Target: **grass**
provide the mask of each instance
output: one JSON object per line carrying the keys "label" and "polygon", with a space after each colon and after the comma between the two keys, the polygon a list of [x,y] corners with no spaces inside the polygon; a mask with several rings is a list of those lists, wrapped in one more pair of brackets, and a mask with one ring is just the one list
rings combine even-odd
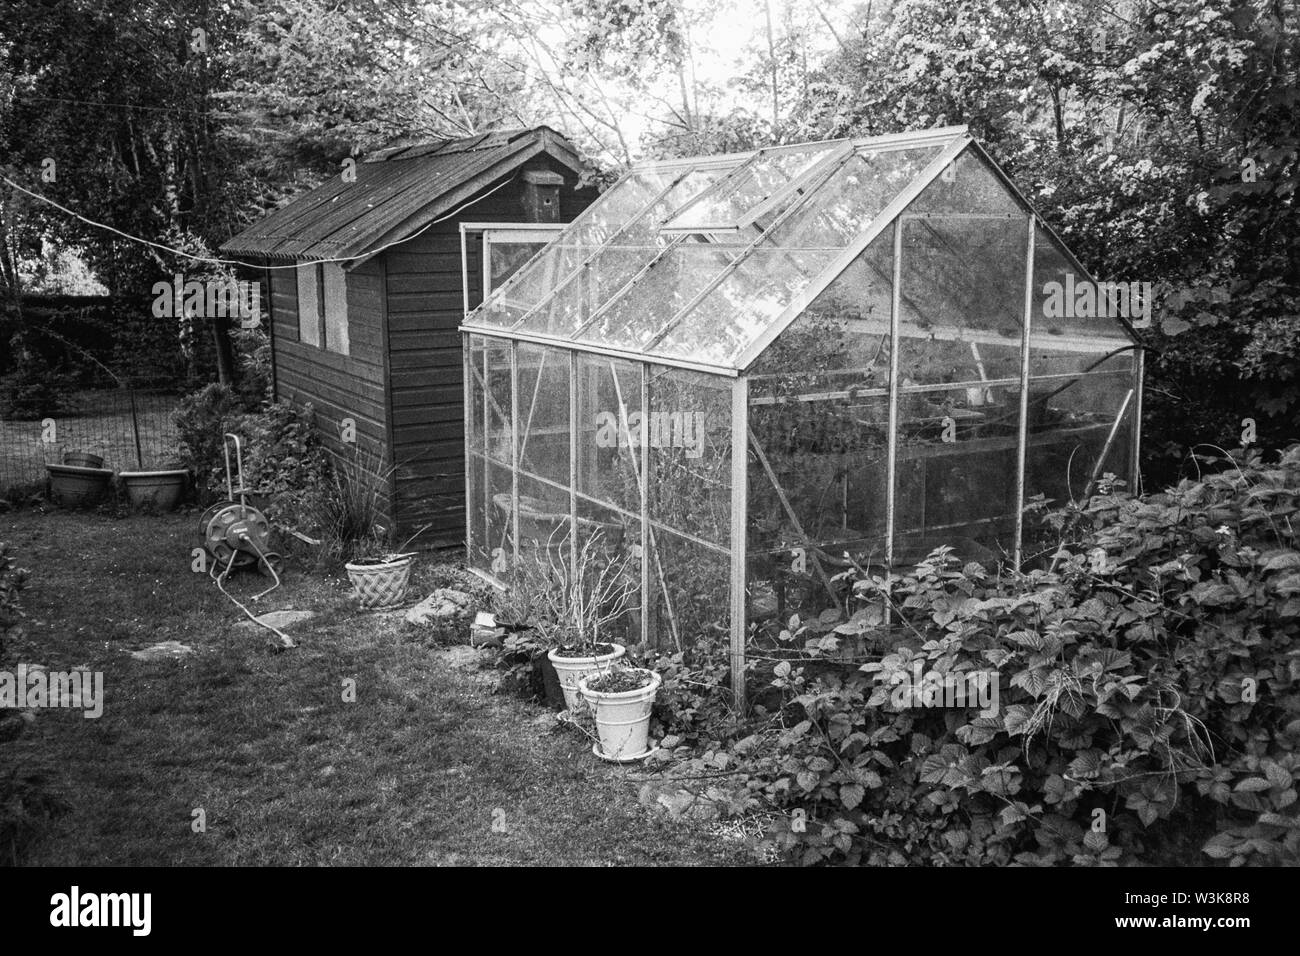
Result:
{"label": "grass", "polygon": [[[61,463],[64,452],[78,451],[96,454],[105,459],[105,467],[117,470],[138,468],[129,395],[121,390],[77,392],[76,396],[77,414],[55,416],[54,442],[44,442],[41,420],[21,421],[7,419],[0,423],[0,493],[8,488],[46,479],[45,463]],[[142,457],[146,469],[160,467],[178,456],[177,431],[169,416],[179,400],[173,396],[138,392],[136,398]]]}
{"label": "grass", "polygon": [[[42,774],[68,810],[39,833],[20,862],[36,865],[401,865],[722,864],[748,862],[743,850],[696,825],[663,821],[637,804],[635,770],[607,765],[592,757],[589,742],[570,729],[544,733],[541,707],[493,692],[483,673],[454,665],[450,650],[424,644],[399,615],[356,611],[343,578],[294,574],[256,609],[315,609],[317,618],[287,629],[300,647],[273,653],[269,631],[234,627],[243,617],[205,575],[190,571],[191,551],[198,543],[196,514],[128,518],[25,511],[0,516],[0,539],[14,543],[33,580],[24,597],[28,632],[8,649],[6,669],[21,661],[45,664],[52,670],[83,666],[104,672],[105,714],[93,721],[71,711],[45,710],[19,740],[5,746],[7,761]],[[170,638],[192,646],[194,654],[176,661],[138,662],[128,652]],[[266,583],[256,574],[232,579],[228,589],[245,601]],[[343,702],[344,680],[356,681],[356,703]],[[205,813],[207,832],[193,833],[194,810]]]}

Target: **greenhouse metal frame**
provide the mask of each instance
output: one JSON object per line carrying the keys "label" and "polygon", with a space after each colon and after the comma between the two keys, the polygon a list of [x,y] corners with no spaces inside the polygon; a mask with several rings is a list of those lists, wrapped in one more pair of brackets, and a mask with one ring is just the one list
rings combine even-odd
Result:
{"label": "greenhouse metal frame", "polygon": [[637,164],[486,299],[463,323],[467,549],[469,566],[506,584],[521,562],[544,561],[576,575],[584,544],[596,537],[632,569],[637,603],[626,622],[628,641],[679,649],[707,634],[729,642],[733,692],[742,701],[747,643],[789,616],[849,607],[838,574],[853,567],[903,569],[941,544],[972,560],[1029,563],[1046,541],[1033,506],[1036,495],[1060,503],[1092,488],[1107,471],[1135,484],[1143,365],[1125,301],[1072,296],[1097,284],[963,126],[925,132],[764,148],[745,153]]}

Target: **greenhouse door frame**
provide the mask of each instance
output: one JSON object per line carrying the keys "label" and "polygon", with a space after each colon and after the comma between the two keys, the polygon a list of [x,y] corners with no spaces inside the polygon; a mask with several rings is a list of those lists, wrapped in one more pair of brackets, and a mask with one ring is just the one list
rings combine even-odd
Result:
{"label": "greenhouse door frame", "polygon": [[[654,367],[680,368],[687,371],[699,371],[693,363],[634,360],[593,350],[547,342],[539,345],[565,357],[568,374],[568,467],[569,573],[576,576],[578,556],[579,414],[579,356],[584,354],[634,365],[638,371],[641,414],[636,449],[632,450],[631,433],[625,431],[638,480],[638,514],[612,509],[640,522],[640,642],[649,643],[650,619],[647,596],[652,593],[652,580],[658,571],[657,584],[663,583],[655,539],[655,525],[649,514],[650,434],[650,379]],[[520,417],[518,352],[520,344],[534,345],[529,341],[477,331],[462,331],[464,416],[468,427],[474,420],[474,389],[476,380],[483,389],[483,449],[465,449],[466,549],[469,555],[479,534],[485,535],[492,505],[489,470],[492,459],[487,450],[490,437],[489,342],[500,348],[508,345],[511,389],[510,416],[511,461],[510,512],[511,562],[519,562]],[[730,659],[737,700],[743,700],[746,623],[746,520],[748,493],[748,378],[742,375],[730,376],[713,372],[711,377],[730,390],[731,462],[729,565]],[[471,494],[476,466],[482,470],[483,528],[475,529],[475,502]],[[721,546],[703,540],[682,529],[671,529],[671,533],[721,552]],[[484,342],[482,368],[474,367],[472,341],[476,337]],[[491,573],[476,568],[477,572],[502,590],[509,585]],[[625,399],[618,419],[626,426],[627,419]],[[666,606],[671,625],[674,615],[671,603]]]}

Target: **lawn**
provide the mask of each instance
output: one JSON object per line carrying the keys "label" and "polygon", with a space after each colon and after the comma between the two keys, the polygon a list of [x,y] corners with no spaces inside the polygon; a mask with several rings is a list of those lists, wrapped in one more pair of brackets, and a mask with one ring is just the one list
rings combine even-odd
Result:
{"label": "lawn", "polygon": [[[298,648],[276,652],[266,630],[234,627],[243,617],[206,576],[190,571],[190,551],[197,544],[196,515],[130,518],[28,511],[0,515],[0,538],[16,546],[33,582],[24,595],[28,632],[8,649],[6,669],[23,660],[58,670],[81,666],[104,672],[104,716],[87,720],[75,711],[43,710],[26,734],[5,747],[6,759],[42,773],[67,810],[39,834],[20,862],[35,865],[312,865],[316,864],[531,865],[729,864],[749,861],[743,848],[698,823],[668,822],[637,804],[637,770],[599,763],[575,730],[556,727],[542,707],[494,692],[491,673],[464,666],[465,653],[432,646],[398,614],[361,612],[352,606],[343,580],[296,572],[256,609],[314,609],[318,617],[288,629]],[[195,652],[178,660],[138,661],[129,652],[165,640],[180,640]],[[245,601],[266,583],[253,574],[229,587]],[[356,703],[343,701],[344,680],[356,681]],[[206,832],[193,832],[198,808],[206,819]]]}

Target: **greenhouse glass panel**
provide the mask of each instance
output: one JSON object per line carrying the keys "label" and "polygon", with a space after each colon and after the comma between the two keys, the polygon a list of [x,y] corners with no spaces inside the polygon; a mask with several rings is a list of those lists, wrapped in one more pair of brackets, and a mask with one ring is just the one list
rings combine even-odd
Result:
{"label": "greenhouse glass panel", "polygon": [[719,174],[713,169],[683,176],[650,208],[614,236],[609,242],[587,256],[567,277],[552,284],[550,292],[539,300],[540,306],[518,322],[516,331],[539,333],[560,337],[572,336],[633,277],[657,258],[672,238],[659,232],[664,217],[678,204],[704,187]]}
{"label": "greenhouse glass panel", "polygon": [[804,146],[767,149],[681,210],[666,223],[666,229],[704,231],[734,229],[746,214],[808,171],[842,143],[826,142]]}
{"label": "greenhouse glass panel", "polygon": [[619,595],[624,609],[601,638],[632,646],[641,642],[642,615],[643,611],[641,544],[641,522],[635,518],[584,499],[579,499],[577,515],[577,555],[578,571],[584,582],[586,594],[591,595],[603,577],[603,590],[608,597],[611,593]]}
{"label": "greenhouse glass panel", "polygon": [[765,351],[750,371],[750,429],[753,434],[749,475],[746,573],[748,618],[767,639],[793,614],[814,615],[843,604],[845,587],[832,579],[849,566],[849,558],[863,566],[883,570],[887,544],[889,319],[892,282],[892,230],[886,230],[861,253]]}
{"label": "greenhouse glass panel", "polygon": [[650,521],[646,542],[647,635],[654,646],[676,649],[694,645],[706,632],[707,616],[719,608],[692,608],[693,587],[703,586],[709,594],[720,595],[725,604],[729,590],[731,494],[731,391],[728,383],[716,377],[648,365],[649,414],[643,421],[648,480],[646,506]]}
{"label": "greenhouse glass panel", "polygon": [[[521,471],[566,490],[570,483],[569,469],[569,355],[560,350],[521,343],[518,347],[518,372],[520,428],[519,462]],[[568,511],[567,500],[564,510]]]}
{"label": "greenhouse glass panel", "polygon": [[506,576],[515,564],[515,552],[512,520],[511,522],[513,483],[511,468],[488,460],[486,471],[486,512],[484,548],[487,566],[482,569],[499,576]]}
{"label": "greenhouse glass panel", "polygon": [[822,274],[854,239],[862,234],[890,201],[940,152],[937,147],[862,155],[847,155],[843,163],[824,171],[826,179],[810,184],[810,191],[792,202],[784,211],[776,210],[767,231],[739,264],[722,277],[695,308],[676,317],[651,344],[660,355],[691,356],[722,364],[732,362],[789,307],[816,277]]}
{"label": "greenhouse glass panel", "polygon": [[641,512],[639,433],[641,413],[641,366],[628,362],[584,354],[578,357],[578,389],[577,494],[584,499],[638,518]]}
{"label": "greenhouse glass panel", "polygon": [[475,312],[475,322],[487,326],[508,327],[515,324],[529,311],[548,296],[557,285],[571,275],[590,255],[598,250],[630,221],[653,205],[663,192],[681,177],[680,173],[665,169],[639,172],[624,177],[564,229],[546,251],[519,270],[502,286],[499,294],[492,297]]}
{"label": "greenhouse glass panel", "polygon": [[484,373],[484,339],[480,336],[470,335],[465,337],[466,347],[466,451],[467,465],[466,508],[468,561],[471,567],[485,568],[489,564],[486,527],[488,502],[486,491],[486,393]]}
{"label": "greenhouse glass panel", "polygon": [[488,337],[484,351],[484,377],[486,384],[486,419],[487,423],[485,447],[488,457],[506,465],[513,464],[511,364],[511,344],[503,340]]}
{"label": "greenhouse glass panel", "polygon": [[685,649],[703,640],[727,638],[730,628],[730,556],[725,553],[674,533],[656,529],[654,535],[654,558],[651,562],[651,601],[648,606],[653,635],[658,646]]}
{"label": "greenhouse glass panel", "polygon": [[968,147],[940,174],[908,208],[908,213],[957,216],[974,213],[987,214],[1001,214],[1022,219],[1026,218],[1028,211],[1014,196],[984,157],[974,147]]}
{"label": "greenhouse glass panel", "polygon": [[787,393],[814,392],[833,387],[867,390],[888,387],[889,338],[893,277],[893,230],[885,230],[773,341],[751,368],[751,396],[771,395],[778,387]]}
{"label": "greenhouse glass panel", "polygon": [[648,508],[651,526],[697,537],[726,549],[730,542],[731,470],[730,390],[727,382],[717,377],[653,366],[649,384],[650,412],[645,424],[648,441]]}
{"label": "greenhouse glass panel", "polygon": [[1028,227],[1026,218],[985,220],[915,218],[904,216],[902,243],[902,281],[899,355],[900,387],[962,382],[979,383],[992,381],[1002,383],[972,396],[971,408],[1005,401],[1007,384],[1020,382],[1024,301],[1024,277]]}
{"label": "greenhouse glass panel", "polygon": [[567,490],[519,472],[519,526],[520,560],[541,563],[549,567],[567,568],[569,564],[570,503]]}
{"label": "greenhouse glass panel", "polygon": [[895,564],[917,563],[934,548],[949,544],[962,559],[993,563],[1013,554],[1016,507],[1015,492],[1018,467],[1018,407],[970,409],[967,389],[901,394],[899,412],[894,554]]}
{"label": "greenhouse glass panel", "polygon": [[[1031,348],[1046,352],[1053,351],[1076,356],[1077,370],[1082,370],[1104,355],[1132,345],[1132,341],[1120,318],[1131,321],[1132,317],[1120,314],[1130,312],[1141,296],[1128,296],[1128,284],[1114,283],[1098,284],[1076,266],[1050,233],[1040,226],[1035,231],[1033,306],[1031,329]],[[1098,313],[1112,306],[1112,316]]]}
{"label": "greenhouse glass panel", "polygon": [[[1099,288],[1074,264],[1050,233],[1040,227],[1035,234],[1035,270],[1031,330],[1028,438],[1024,491],[1026,503],[1041,495],[1055,507],[1081,498],[1094,473],[1103,476],[1110,472],[1126,482],[1130,475],[1133,419],[1137,408],[1131,399],[1125,408],[1125,397],[1135,386],[1135,352],[1131,339],[1114,315],[1096,315],[1096,297],[1089,301],[1086,290]],[[1053,546],[1052,532],[1033,509],[1026,520],[1024,550],[1028,559]],[[1119,425],[1108,449],[1106,443],[1118,419]]]}
{"label": "greenhouse glass panel", "polygon": [[744,244],[707,243],[692,237],[675,243],[661,253],[642,275],[635,277],[632,283],[597,320],[581,332],[580,340],[638,350],[644,348],[675,314],[701,292],[745,250]]}

